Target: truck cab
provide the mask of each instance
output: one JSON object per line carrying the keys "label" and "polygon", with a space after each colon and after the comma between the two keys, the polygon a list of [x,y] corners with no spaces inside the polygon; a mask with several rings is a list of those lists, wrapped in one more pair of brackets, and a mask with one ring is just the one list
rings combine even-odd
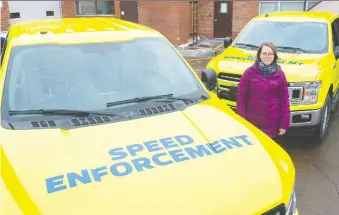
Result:
{"label": "truck cab", "polygon": [[264,42],[271,42],[278,48],[278,63],[285,73],[289,86],[290,107],[291,111],[290,127],[286,134],[293,136],[307,136],[311,135],[322,141],[326,135],[331,114],[335,109],[338,102],[339,92],[339,15],[327,12],[272,12],[255,17],[246,25],[235,39],[228,37],[224,39],[225,50],[219,55],[214,58],[207,64],[207,68],[212,69],[217,73],[218,82],[217,89],[217,95],[223,102],[236,111],[236,94],[239,81],[244,71],[255,62],[258,47]]}

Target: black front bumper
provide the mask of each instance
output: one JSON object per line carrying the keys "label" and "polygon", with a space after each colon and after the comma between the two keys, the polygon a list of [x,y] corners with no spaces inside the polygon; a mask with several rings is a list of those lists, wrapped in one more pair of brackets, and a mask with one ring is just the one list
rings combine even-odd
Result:
{"label": "black front bumper", "polygon": [[[296,137],[313,136],[315,134],[317,127],[318,126],[313,125],[311,126],[297,126],[295,127],[293,126],[287,129],[285,136]],[[229,106],[236,114],[237,112],[237,108],[234,106],[230,106],[229,104],[228,108]]]}
{"label": "black front bumper", "polygon": [[297,137],[306,136],[313,136],[315,133],[317,128],[315,127],[317,126],[308,126],[306,127],[290,127],[286,132],[285,136]]}

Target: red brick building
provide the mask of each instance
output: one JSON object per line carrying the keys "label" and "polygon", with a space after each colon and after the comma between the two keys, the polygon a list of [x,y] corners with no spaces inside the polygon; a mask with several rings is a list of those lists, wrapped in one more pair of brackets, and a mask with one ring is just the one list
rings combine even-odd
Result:
{"label": "red brick building", "polygon": [[[109,0],[92,0],[86,1],[82,0],[48,1],[39,1],[39,5],[33,5],[24,1],[14,2],[16,1],[2,1],[1,14],[1,30],[7,30],[9,25],[17,20],[49,18],[72,17],[111,16],[135,22],[152,27],[162,33],[173,43],[177,45],[187,42],[192,33],[196,33],[200,36],[204,36],[210,38],[222,38],[226,36],[237,35],[248,21],[253,17],[261,13],[272,11],[289,10],[306,10],[319,1],[299,1],[291,2],[277,1],[273,2],[234,0],[230,1],[224,0],[199,0],[195,2],[184,0],[170,0],[166,1],[160,0],[138,0],[134,1],[128,0],[113,1]],[[24,10],[36,10],[36,12],[25,14]],[[195,31],[192,26],[196,26]]]}

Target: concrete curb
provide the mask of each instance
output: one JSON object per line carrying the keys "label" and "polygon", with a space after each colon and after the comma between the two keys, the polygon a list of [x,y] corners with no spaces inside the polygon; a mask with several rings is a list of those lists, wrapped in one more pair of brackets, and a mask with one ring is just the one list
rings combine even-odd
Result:
{"label": "concrete curb", "polygon": [[182,45],[176,47],[180,54],[187,59],[212,58],[219,54],[223,51],[223,45],[222,41],[210,39],[203,39],[192,43],[192,42]]}

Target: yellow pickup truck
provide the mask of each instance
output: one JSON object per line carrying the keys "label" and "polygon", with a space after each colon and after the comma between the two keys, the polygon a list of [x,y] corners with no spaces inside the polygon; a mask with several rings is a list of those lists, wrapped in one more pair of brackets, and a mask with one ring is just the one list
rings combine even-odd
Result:
{"label": "yellow pickup truck", "polygon": [[0,99],[1,103],[0,150],[1,177],[0,181],[1,215],[138,215],[278,215],[297,215],[295,185],[295,168],[289,155],[277,144],[222,103],[212,91],[217,85],[216,72],[207,69],[203,72],[201,80],[170,42],[159,32],[144,26],[112,18],[69,18],[69,19],[37,21],[17,23],[10,27],[4,48],[0,76]]}
{"label": "yellow pickup truck", "polygon": [[224,45],[226,49],[219,55],[214,58],[207,64],[207,68],[212,69],[217,73],[218,82],[217,89],[217,95],[227,105],[236,110],[236,97],[237,87],[242,74],[248,67],[254,63],[257,49],[264,42],[271,42],[278,47],[279,63],[286,75],[289,86],[289,91],[291,110],[291,114],[290,127],[286,134],[296,136],[307,136],[311,135],[322,141],[326,135],[331,113],[335,110],[339,97],[339,15],[328,12],[273,12],[254,17],[242,30],[234,40],[230,37],[224,38]]}

